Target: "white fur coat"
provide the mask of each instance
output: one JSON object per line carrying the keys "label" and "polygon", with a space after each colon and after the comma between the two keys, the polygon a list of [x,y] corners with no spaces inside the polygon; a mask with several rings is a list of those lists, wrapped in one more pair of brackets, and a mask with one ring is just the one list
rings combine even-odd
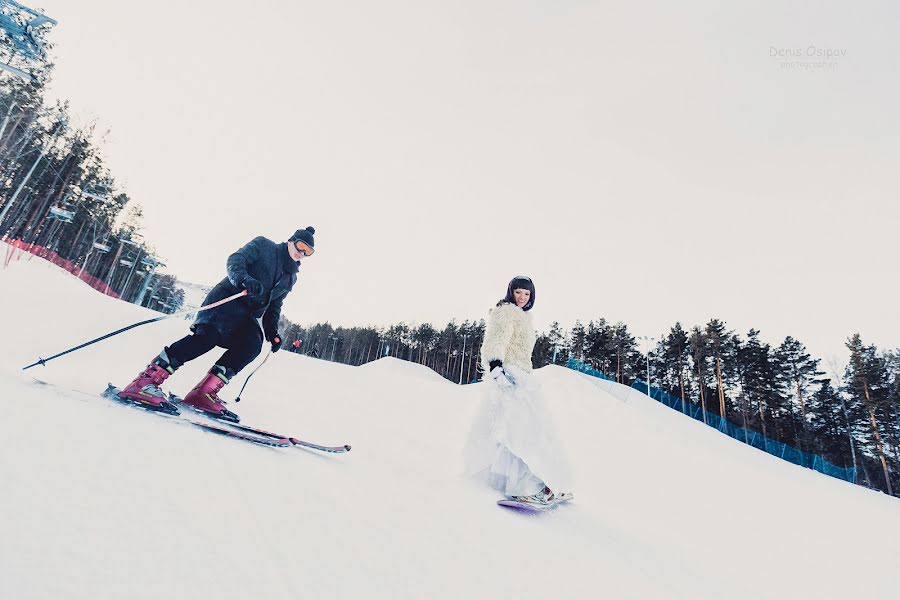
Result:
{"label": "white fur coat", "polygon": [[481,351],[482,366],[487,371],[492,360],[500,360],[506,365],[517,367],[529,374],[532,370],[532,363],[531,359],[536,339],[531,314],[510,303],[505,303],[491,309]]}
{"label": "white fur coat", "polygon": [[571,480],[568,465],[554,429],[550,413],[539,384],[529,374],[532,370],[531,357],[536,340],[531,315],[512,304],[503,304],[491,310],[481,351],[484,368],[488,369],[491,360],[500,360],[516,385],[509,387],[499,387],[488,375],[483,385],[485,395],[476,412],[464,451],[466,472],[509,496],[529,495],[541,491],[545,485],[556,491],[570,491]]}

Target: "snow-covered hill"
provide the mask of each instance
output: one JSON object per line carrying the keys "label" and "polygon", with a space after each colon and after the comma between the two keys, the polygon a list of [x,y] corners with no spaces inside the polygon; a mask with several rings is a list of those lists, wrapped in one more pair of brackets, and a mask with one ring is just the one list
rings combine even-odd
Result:
{"label": "snow-covered hill", "polygon": [[[555,366],[538,370],[576,471],[575,502],[537,518],[496,507],[497,495],[462,478],[461,448],[480,392],[479,385],[457,387],[420,366],[387,358],[357,369],[286,352],[275,354],[251,381],[236,409],[245,422],[326,444],[352,444],[348,455],[323,455],[294,448],[269,449],[209,434],[92,396],[111,381],[124,385],[165,344],[187,333],[187,322],[176,319],[139,328],[24,373],[21,366],[150,315],[149,311],[101,295],[60,270],[37,260],[16,262],[0,272],[0,327],[3,357],[0,380],[0,599],[56,599],[539,598],[719,598],[896,598],[895,551],[900,531],[900,501],[787,463],[743,445],[648,399]],[[211,353],[178,371],[168,382],[171,390],[185,393],[219,355]],[[222,395],[232,398],[251,366]]]}

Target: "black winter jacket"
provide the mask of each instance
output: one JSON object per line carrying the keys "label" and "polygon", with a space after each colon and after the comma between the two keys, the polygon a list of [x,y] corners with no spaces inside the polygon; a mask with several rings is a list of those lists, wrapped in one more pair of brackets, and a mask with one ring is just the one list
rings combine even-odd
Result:
{"label": "black winter jacket", "polygon": [[196,332],[199,325],[213,326],[226,342],[233,332],[248,321],[262,318],[263,332],[266,340],[271,341],[276,335],[284,298],[296,283],[299,264],[291,259],[286,243],[278,244],[260,235],[229,256],[226,263],[227,276],[212,289],[204,301],[204,306],[238,293],[244,289],[243,282],[249,276],[259,281],[263,287],[263,293],[255,300],[245,297],[234,300],[216,308],[199,312],[191,328]]}

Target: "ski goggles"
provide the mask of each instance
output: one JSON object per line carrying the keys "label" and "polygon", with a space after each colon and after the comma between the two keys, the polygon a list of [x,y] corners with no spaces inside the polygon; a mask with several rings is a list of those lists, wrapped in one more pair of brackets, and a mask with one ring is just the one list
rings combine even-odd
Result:
{"label": "ski goggles", "polygon": [[306,257],[310,256],[314,253],[314,249],[310,246],[301,240],[294,240],[293,243],[296,250],[301,253]]}

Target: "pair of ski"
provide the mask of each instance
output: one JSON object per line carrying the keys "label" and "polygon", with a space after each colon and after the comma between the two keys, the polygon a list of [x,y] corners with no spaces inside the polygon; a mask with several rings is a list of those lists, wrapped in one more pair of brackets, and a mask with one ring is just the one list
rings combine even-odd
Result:
{"label": "pair of ski", "polygon": [[190,408],[180,404],[181,399],[176,396],[170,394],[169,400],[158,406],[149,405],[120,396],[120,390],[109,383],[107,388],[102,395],[125,405],[140,408],[159,415],[173,418],[190,425],[212,433],[260,445],[272,447],[287,447],[296,446],[328,453],[342,453],[350,451],[351,447],[347,445],[339,446],[325,446],[312,443],[290,436],[282,435],[242,424],[229,420],[219,419],[214,416],[204,412],[191,410],[191,414],[201,416],[214,422],[199,420],[180,412],[179,405],[183,408]]}

